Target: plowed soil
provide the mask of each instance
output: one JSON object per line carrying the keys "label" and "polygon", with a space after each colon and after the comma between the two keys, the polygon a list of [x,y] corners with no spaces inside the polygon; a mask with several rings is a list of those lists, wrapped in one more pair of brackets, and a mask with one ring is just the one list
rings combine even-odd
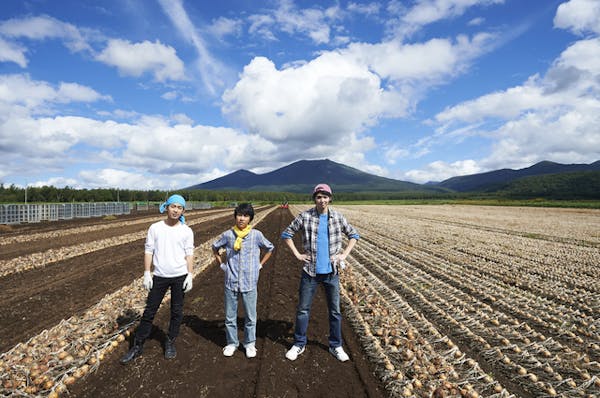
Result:
{"label": "plowed soil", "polygon": [[[329,354],[327,345],[328,321],[324,292],[320,289],[315,297],[308,332],[307,350],[293,363],[283,356],[293,342],[293,326],[301,266],[278,236],[293,218],[288,209],[277,209],[256,226],[276,247],[273,255],[261,272],[258,290],[258,304],[257,357],[248,360],[241,349],[231,358],[222,356],[222,348],[225,344],[223,300],[223,273],[216,264],[195,277],[193,290],[185,297],[184,320],[177,342],[177,358],[168,361],[164,357],[164,341],[169,315],[168,305],[163,305],[155,319],[153,333],[144,346],[144,354],[127,366],[120,365],[119,358],[128,350],[128,344],[122,344],[105,360],[98,370],[70,387],[70,397],[364,397],[382,397],[386,395],[348,323],[343,324],[344,347],[350,356],[350,361],[342,363]],[[2,352],[72,315],[82,312],[108,293],[115,291],[142,274],[143,239],[62,261],[37,269],[0,278],[0,348]],[[28,250],[5,247],[20,255],[83,241],[147,229],[149,222],[126,230],[110,229],[47,242],[27,242]],[[222,217],[193,226],[196,247],[232,226],[232,210],[228,209]],[[243,312],[240,308],[238,326],[242,338]],[[37,232],[34,224],[21,228],[29,233]],[[22,232],[17,226],[7,234]],[[187,217],[202,217],[201,211]],[[53,228],[41,223],[39,228]]]}

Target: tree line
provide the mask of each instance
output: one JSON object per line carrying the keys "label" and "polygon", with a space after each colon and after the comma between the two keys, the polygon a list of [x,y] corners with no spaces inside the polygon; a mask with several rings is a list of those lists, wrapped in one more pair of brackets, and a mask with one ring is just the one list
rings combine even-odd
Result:
{"label": "tree line", "polygon": [[[20,188],[13,184],[7,187],[0,182],[0,203],[58,203],[81,202],[163,202],[170,195],[176,193],[182,195],[187,201],[210,202],[254,202],[267,203],[298,202],[311,202],[311,196],[307,193],[241,191],[179,190],[174,191],[156,190],[134,190],[114,188],[79,189],[68,187],[60,188],[49,186]],[[383,192],[335,192],[334,201],[423,200],[432,199],[536,199],[541,198],[553,200],[600,200],[600,171],[586,171],[526,177],[508,183],[495,186],[479,192],[467,192],[461,193],[451,192],[407,191]]]}
{"label": "tree line", "polygon": [[69,187],[59,188],[52,186],[32,187],[22,188],[14,185],[6,186],[0,183],[0,202],[5,203],[54,203],[89,202],[162,202],[170,195],[177,193],[181,195],[189,201],[210,202],[245,201],[256,201],[277,203],[281,201],[306,200],[309,196],[301,194],[274,192],[247,192],[192,190],[178,190],[174,191],[156,190],[135,190],[112,188],[80,189]]}

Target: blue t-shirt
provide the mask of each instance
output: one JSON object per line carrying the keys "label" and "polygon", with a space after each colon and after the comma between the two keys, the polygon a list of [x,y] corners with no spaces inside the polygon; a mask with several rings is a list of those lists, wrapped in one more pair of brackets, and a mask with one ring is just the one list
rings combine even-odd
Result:
{"label": "blue t-shirt", "polygon": [[319,217],[319,223],[317,235],[316,274],[327,274],[332,272],[332,269],[329,256],[329,245],[328,222],[328,214],[321,214]]}

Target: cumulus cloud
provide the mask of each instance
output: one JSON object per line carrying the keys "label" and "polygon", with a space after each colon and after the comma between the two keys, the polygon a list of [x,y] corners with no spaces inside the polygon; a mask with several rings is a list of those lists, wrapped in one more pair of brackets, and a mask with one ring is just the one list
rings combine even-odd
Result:
{"label": "cumulus cloud", "polygon": [[592,32],[596,34],[600,34],[600,3],[596,0],[571,0],[560,5],[557,10],[554,20],[554,26],[558,28],[569,30],[576,34],[584,34],[588,32]]}
{"label": "cumulus cloud", "polygon": [[[387,42],[377,44],[355,43],[342,50],[323,52],[313,60],[277,68],[273,62],[263,57],[256,57],[245,67],[236,85],[223,94],[223,113],[249,132],[258,134],[279,145],[293,142],[293,148],[279,154],[290,159],[317,158],[323,154],[337,160],[350,159],[350,165],[369,167],[362,159],[363,154],[375,145],[365,131],[383,118],[405,117],[409,114],[424,91],[467,68],[469,63],[482,52],[490,36],[477,35],[472,38],[460,37],[455,40],[434,39],[424,43],[406,44]],[[356,143],[357,154],[349,156],[352,143]],[[439,60],[432,64],[431,59]]]}
{"label": "cumulus cloud", "polygon": [[152,73],[156,81],[163,82],[170,80],[176,81],[185,79],[184,63],[176,54],[175,48],[162,44],[158,40],[153,43],[148,41],[144,41],[139,43],[132,43],[128,41],[119,39],[111,39],[108,43],[105,49],[95,57],[96,59],[108,65],[116,67],[123,75],[138,77],[147,72]]}
{"label": "cumulus cloud", "polygon": [[573,42],[555,61],[544,76],[534,75],[521,85],[464,102],[448,108],[436,115],[436,119],[440,124],[437,134],[461,136],[460,131],[479,134],[495,140],[490,155],[480,160],[480,166],[487,170],[504,167],[520,168],[542,160],[551,160],[559,162],[591,162],[600,159],[600,135],[597,127],[600,123],[600,37]]}

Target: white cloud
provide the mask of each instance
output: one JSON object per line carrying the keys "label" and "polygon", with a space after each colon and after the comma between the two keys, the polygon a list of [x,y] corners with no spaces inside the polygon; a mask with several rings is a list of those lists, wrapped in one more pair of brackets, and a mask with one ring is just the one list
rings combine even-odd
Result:
{"label": "white cloud", "polygon": [[234,88],[226,91],[223,97],[225,114],[239,121],[248,131],[259,133],[263,136],[273,140],[282,142],[289,140],[308,143],[303,147],[314,146],[313,139],[324,145],[334,145],[343,136],[363,130],[365,126],[371,124],[381,111],[381,102],[385,100],[385,93],[381,92],[379,78],[360,65],[354,63],[337,53],[327,53],[304,65],[277,70],[272,62],[259,56],[245,67],[240,79]]}
{"label": "white cloud", "polygon": [[478,18],[474,18],[468,22],[468,25],[471,26],[478,26],[482,25],[485,21],[485,19],[481,17],[476,17]]}
{"label": "white cloud", "polygon": [[125,189],[150,190],[157,186],[168,186],[165,181],[161,181],[157,178],[149,177],[141,173],[130,172],[111,168],[96,170],[84,170],[79,173],[82,185],[86,187],[96,188],[117,187]]}
{"label": "white cloud", "polygon": [[[324,154],[334,159],[349,158],[347,148],[349,142],[359,142],[355,149],[362,155],[371,147],[366,140],[371,138],[362,134],[382,118],[407,116],[428,87],[442,83],[451,76],[467,69],[470,62],[483,51],[489,37],[476,35],[472,40],[461,36],[456,41],[436,39],[421,44],[403,45],[393,41],[376,44],[357,43],[338,51],[323,52],[316,58],[307,62],[292,63],[277,70],[273,62],[263,57],[256,57],[245,67],[236,85],[224,93],[222,112],[249,132],[256,133],[278,144],[293,143],[293,148],[280,153],[289,159],[308,158],[319,158]],[[362,163],[355,152],[353,164]],[[432,63],[431,58],[439,62]]]}
{"label": "white cloud", "polygon": [[23,47],[14,43],[9,42],[0,37],[0,62],[13,62],[24,68],[27,66],[28,62],[27,58],[25,57],[26,49]]}
{"label": "white cloud", "polygon": [[291,36],[296,35],[302,35],[310,38],[313,43],[318,44],[326,44],[330,42],[331,38],[331,24],[333,24],[341,18],[342,11],[336,6],[325,9],[319,8],[308,8],[300,9],[290,0],[281,0],[278,4],[278,8],[265,14],[255,14],[249,17],[251,24],[249,31],[252,34],[257,34],[268,40],[276,40],[277,35],[276,32],[283,32]]}
{"label": "white cloud", "polygon": [[17,75],[0,75],[0,103],[7,104],[13,106],[15,105],[24,106],[33,112],[39,112],[41,107],[43,109],[56,103],[83,102],[93,102],[101,100],[111,100],[110,96],[102,95],[89,87],[80,85],[76,83],[67,83],[63,82],[56,88],[47,82],[31,80],[29,75],[21,74]]}
{"label": "white cloud", "polygon": [[81,185],[80,181],[76,179],[72,178],[57,177],[53,177],[48,179],[44,181],[36,181],[29,184],[27,186],[34,187],[52,186],[57,187],[63,187],[67,186],[78,189],[83,188],[90,188],[87,186]]}
{"label": "white cloud", "polygon": [[161,95],[161,98],[168,100],[173,100],[177,99],[179,95],[177,91],[169,91]]}
{"label": "white cloud", "polygon": [[387,164],[394,165],[398,159],[406,158],[410,155],[410,151],[395,144],[387,146],[384,152],[384,159]]}
{"label": "white cloud", "polygon": [[365,4],[350,2],[347,7],[348,10],[359,14],[363,14],[368,16],[373,15],[377,15],[380,11],[382,5],[381,3],[373,2]]}
{"label": "white cloud", "polygon": [[78,28],[71,24],[63,22],[49,16],[37,16],[39,17],[20,18],[7,20],[0,23],[0,34],[6,36],[16,38],[24,38],[32,40],[58,39],[63,40],[65,44],[71,51],[76,52],[91,49],[84,35]]}
{"label": "white cloud", "polygon": [[406,178],[411,181],[419,183],[425,183],[430,181],[439,182],[457,175],[468,175],[482,172],[482,170],[474,160],[463,160],[449,163],[442,161],[436,161],[428,164],[424,170],[412,170],[405,173]]}
{"label": "white cloud", "polygon": [[222,17],[213,20],[207,29],[212,35],[220,39],[230,35],[239,36],[242,32],[243,23],[241,20]]}
{"label": "white cloud", "polygon": [[520,168],[542,160],[549,160],[568,163],[578,162],[587,163],[600,159],[600,133],[598,129],[600,122],[600,38],[592,38],[574,43],[564,50],[544,76],[532,76],[524,84],[458,104],[448,108],[436,115],[436,119],[440,124],[438,135],[454,135],[458,137],[475,132],[495,140],[491,154],[480,160],[480,166],[486,170],[504,167]]}
{"label": "white cloud", "polygon": [[424,26],[438,21],[457,17],[464,14],[467,9],[478,6],[487,6],[504,3],[504,0],[418,0],[413,7],[406,7],[401,3],[392,1],[388,7],[388,11],[397,15],[397,18],[391,19],[388,23],[388,27],[393,36],[400,37],[404,37],[409,36],[420,30]]}
{"label": "white cloud", "polygon": [[587,32],[593,32],[600,35],[600,3],[596,0],[571,0],[560,5],[557,10],[554,20],[554,26],[558,28],[567,29],[576,34],[583,34]]}
{"label": "white cloud", "polygon": [[[458,36],[455,40],[443,39],[432,39],[422,43],[404,44],[396,40],[374,44],[355,43],[350,45],[347,50],[341,52],[354,58],[363,65],[370,68],[383,78],[408,82],[419,81],[419,86],[426,82],[433,84],[440,83],[453,76],[463,73],[474,59],[484,53],[490,44],[494,37],[488,34],[477,34],[470,39],[465,36]],[[433,58],[437,62],[430,62]]]}
{"label": "white cloud", "polygon": [[199,77],[208,91],[212,94],[216,94],[218,90],[224,86],[224,81],[223,76],[227,74],[228,68],[219,61],[215,59],[209,51],[204,41],[191,21],[184,8],[181,0],[160,0],[159,2],[163,9],[183,38],[191,44],[196,50],[198,54],[197,64],[199,71]]}
{"label": "white cloud", "polygon": [[163,44],[158,41],[154,42],[144,41],[140,43],[130,43],[129,41],[118,39],[112,39],[101,53],[96,56],[96,59],[108,65],[115,66],[122,74],[131,76],[138,77],[147,72],[152,73],[156,81],[160,82],[164,82],[168,80],[176,81],[185,79],[184,63],[176,54],[175,49],[169,46]]}

